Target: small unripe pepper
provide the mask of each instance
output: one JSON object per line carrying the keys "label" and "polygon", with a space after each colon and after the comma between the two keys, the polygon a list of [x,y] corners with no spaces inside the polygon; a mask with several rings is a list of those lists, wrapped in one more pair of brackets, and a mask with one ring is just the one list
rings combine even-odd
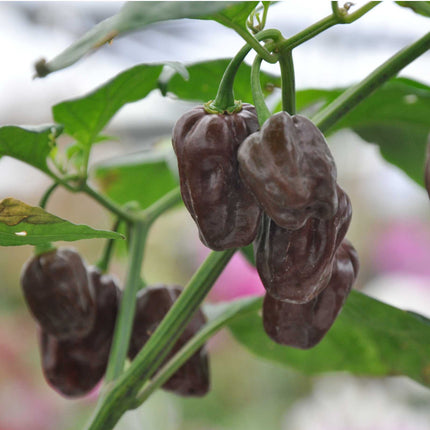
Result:
{"label": "small unripe pepper", "polygon": [[40,344],[43,373],[48,383],[57,391],[66,397],[75,397],[87,394],[100,380],[103,376],[107,366],[114,330],[120,292],[115,280],[110,275],[102,275],[97,268],[89,268],[89,275],[95,291],[96,317],[92,330],[84,337],[74,340],[61,340],[42,330],[40,334]]}
{"label": "small unripe pepper", "polygon": [[269,337],[277,343],[303,349],[308,349],[319,343],[331,327],[339,313],[355,281],[359,267],[358,257],[356,251],[348,241],[344,240],[337,251],[330,280],[326,288],[310,302],[303,304],[295,304],[278,301],[266,293],[263,305],[263,322],[264,328]]}
{"label": "small unripe pepper", "polygon": [[21,283],[26,301],[31,311],[43,330],[59,339],[70,339],[83,337],[92,329],[95,319],[95,309],[93,288],[89,280],[85,265],[79,254],[74,249],[60,248],[33,257],[25,264],[21,277]]}
{"label": "small unripe pepper", "polygon": [[285,229],[279,226],[272,220],[265,216],[261,225],[259,234],[254,244],[256,264],[257,269],[263,284],[269,294],[275,299],[297,304],[309,302],[323,290],[329,281],[332,268],[332,262],[338,247],[345,236],[350,223],[352,212],[351,204],[347,194],[341,187],[337,185],[337,211],[332,219],[309,218],[300,229],[292,230]]}
{"label": "small unripe pepper", "polygon": [[257,233],[261,211],[254,196],[242,181],[238,172],[237,151],[239,146],[247,136],[259,129],[259,125],[255,109],[251,104],[243,104],[241,111],[231,114],[211,114],[206,112],[204,106],[199,106],[184,114],[176,123],[173,132],[173,146],[177,157],[182,198],[186,207],[197,225],[202,242],[211,249],[220,250],[247,245],[253,241]]}
{"label": "small unripe pepper", "polygon": [[[180,294],[182,290],[178,287],[154,286],[152,287],[147,287],[140,291],[137,298],[136,309],[131,340],[129,350],[129,356],[132,360],[149,339]],[[163,386],[163,388],[183,396],[203,396],[209,391],[209,369],[207,352],[205,347],[202,347],[175,372],[171,377]],[[166,359],[165,362],[181,349],[200,329],[206,322],[206,318],[201,310],[198,309],[188,324]]]}
{"label": "small unripe pepper", "polygon": [[308,119],[299,115],[290,116],[287,112],[280,112],[270,117],[263,125],[261,130],[249,136],[241,145],[238,152],[238,158],[241,177],[247,184],[254,194],[267,215],[281,227],[288,229],[297,229],[302,227],[309,218],[329,219],[333,217],[337,209],[336,184],[337,173],[335,164],[322,132]]}

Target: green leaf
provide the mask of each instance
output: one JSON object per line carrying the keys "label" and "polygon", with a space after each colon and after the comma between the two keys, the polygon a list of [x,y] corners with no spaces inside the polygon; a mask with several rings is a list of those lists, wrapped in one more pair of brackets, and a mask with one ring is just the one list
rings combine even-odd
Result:
{"label": "green leaf", "polygon": [[56,144],[55,139],[62,131],[62,126],[50,124],[32,127],[6,126],[0,127],[0,156],[9,156],[27,163],[47,173],[49,172],[47,164],[47,159],[50,153]]}
{"label": "green leaf", "polygon": [[[420,185],[424,186],[423,173],[427,141],[427,137],[430,131],[430,87],[418,82],[404,78],[397,78],[391,80],[358,105],[333,127],[328,132],[332,133],[343,128],[350,128],[366,141],[378,145],[382,155],[386,160],[400,168]],[[318,90],[303,90],[297,93],[298,107],[308,115],[314,114],[316,108],[322,108],[335,99],[343,91],[338,89],[334,90]]]}
{"label": "green leaf", "polygon": [[[219,84],[226,68],[229,63],[230,59],[222,59],[218,60],[197,63],[186,66],[189,74],[189,79],[185,80],[178,74],[173,75],[169,81],[164,83],[166,90],[185,100],[189,100],[205,102],[214,99],[217,93]],[[251,67],[243,62],[237,73],[234,86],[235,98],[252,104],[253,99],[250,84],[250,79]],[[266,96],[272,92],[275,87],[281,88],[281,78],[278,76],[263,72],[261,74],[261,83],[263,91]]]}
{"label": "green leaf", "polygon": [[210,19],[215,14],[233,8],[226,12],[228,17],[235,9],[242,15],[246,6],[242,10],[240,5],[245,5],[249,2],[235,2],[190,1],[172,2],[156,1],[152,2],[129,2],[125,4],[119,13],[101,22],[49,62],[41,60],[35,66],[38,77],[42,77],[73,64],[88,53],[111,41],[118,36],[132,31],[141,30],[150,24],[161,21],[184,18],[201,19]]}
{"label": "green leaf", "polygon": [[307,374],[314,374],[332,371],[347,371],[357,375],[376,376],[405,375],[422,384],[430,386],[430,324],[428,320],[405,311],[389,306],[353,290],[336,322],[320,344],[308,351],[304,351],[276,344],[264,333],[260,312],[249,313],[231,322],[229,327],[236,339],[256,355],[280,364],[293,367]]}
{"label": "green leaf", "polygon": [[404,78],[399,78],[389,82],[353,110],[335,126],[333,130],[347,127],[352,129],[362,138],[368,142],[379,145],[382,156],[391,163],[399,167],[420,185],[424,186],[424,164],[427,142],[427,137],[430,131],[430,87]]}
{"label": "green leaf", "polygon": [[113,200],[119,204],[124,204],[131,201],[138,201],[141,208],[145,208],[149,206],[178,185],[177,180],[170,167],[171,159],[174,155],[169,141],[169,148],[166,150],[152,150],[117,158],[113,161],[98,165],[95,170],[95,176],[99,183],[102,190]]}
{"label": "green leaf", "polygon": [[85,225],[77,225],[53,215],[38,207],[33,207],[13,198],[6,198],[0,201],[0,246],[35,245],[44,245],[48,242],[61,241],[73,241],[82,239],[99,238],[106,238],[117,239],[124,238],[119,234],[111,231],[97,230]]}
{"label": "green leaf", "polygon": [[121,73],[94,91],[80,98],[63,102],[53,107],[53,116],[57,122],[64,124],[65,131],[76,139],[83,145],[89,147],[97,141],[99,133],[121,107],[128,103],[134,102],[147,96],[151,90],[157,87],[157,80],[162,69],[162,65],[139,65]]}
{"label": "green leaf", "polygon": [[421,15],[428,17],[430,17],[430,2],[428,1],[397,1],[396,3],[402,7],[406,7],[411,9],[415,12]]}
{"label": "green leaf", "polygon": [[251,1],[247,2],[236,2],[236,4],[232,5],[217,13],[210,18],[215,20],[220,23],[230,28],[234,28],[235,26],[239,26],[246,30],[246,22],[248,17],[258,4],[258,1],[254,2]]}

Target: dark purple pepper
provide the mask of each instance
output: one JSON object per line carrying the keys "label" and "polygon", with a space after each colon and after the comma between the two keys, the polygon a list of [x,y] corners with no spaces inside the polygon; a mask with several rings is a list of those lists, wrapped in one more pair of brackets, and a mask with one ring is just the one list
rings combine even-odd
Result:
{"label": "dark purple pepper", "polygon": [[89,333],[94,324],[95,318],[94,292],[87,273],[85,265],[79,254],[73,249],[60,248],[46,253],[35,256],[28,261],[24,267],[21,277],[21,283],[26,301],[32,313],[44,331],[61,339],[72,339],[82,337]]}
{"label": "dark purple pepper", "polygon": [[261,130],[249,136],[241,145],[238,152],[240,175],[255,195],[267,215],[281,227],[293,230],[303,227],[307,220],[312,217],[326,220],[332,218],[337,210],[336,183],[337,172],[335,164],[322,132],[308,119],[299,115],[290,116],[287,112],[280,112],[270,117],[263,125]]}
{"label": "dark purple pepper", "polygon": [[426,156],[425,167],[424,177],[425,185],[427,192],[430,198],[430,135],[429,133],[426,152]]}
{"label": "dark purple pepper", "polygon": [[278,301],[266,293],[263,305],[263,322],[264,328],[269,337],[277,343],[303,349],[311,348],[320,342],[335,321],[349,293],[356,278],[359,266],[358,256],[355,250],[349,242],[344,240],[336,254],[331,277],[327,286],[320,294],[311,301],[305,304],[295,304]]}
{"label": "dark purple pepper", "polygon": [[254,244],[257,269],[263,284],[269,294],[277,300],[300,304],[308,302],[318,295],[325,287],[330,279],[333,259],[337,249],[345,236],[351,219],[352,212],[350,200],[341,187],[337,186],[338,208],[334,217],[328,220],[313,218],[308,219],[304,226],[296,230],[288,230],[278,226],[273,220],[265,216],[260,227],[260,232]]}
{"label": "dark purple pepper", "polygon": [[48,383],[56,390],[65,396],[72,397],[86,395],[100,380],[104,374],[107,366],[113,335],[118,307],[118,302],[120,291],[114,279],[108,275],[102,275],[98,269],[91,267],[88,272],[95,292],[96,310],[96,318],[92,330],[83,338],[76,340],[60,340],[44,331],[40,334],[40,342],[43,372]]}
{"label": "dark purple pepper", "polygon": [[[149,339],[180,294],[182,290],[178,287],[154,286],[141,290],[137,298],[136,310],[131,340],[129,350],[129,356],[132,360]],[[181,367],[174,374],[163,386],[163,388],[183,396],[203,396],[209,391],[209,369],[207,352],[205,347],[202,347]],[[206,318],[201,310],[198,310],[193,317],[167,357],[164,362],[166,362],[182,348],[200,329],[206,322]]]}
{"label": "dark purple pepper", "polygon": [[211,249],[220,250],[248,245],[256,236],[260,218],[261,210],[254,196],[242,181],[238,171],[237,151],[239,146],[247,136],[259,129],[259,125],[255,109],[251,104],[243,104],[241,111],[233,114],[208,114],[203,106],[199,106],[184,114],[176,123],[173,132],[173,146],[177,157],[182,198],[186,207],[197,225],[202,242]]}
{"label": "dark purple pepper", "polygon": [[43,330],[40,335],[40,344],[43,374],[49,385],[61,394],[67,397],[74,397],[83,396],[93,389],[103,376],[105,371],[106,366],[98,361],[91,362],[91,352],[87,358],[82,353],[82,349],[78,351],[79,359],[73,356],[74,351],[72,346],[65,341],[61,341],[45,332]]}

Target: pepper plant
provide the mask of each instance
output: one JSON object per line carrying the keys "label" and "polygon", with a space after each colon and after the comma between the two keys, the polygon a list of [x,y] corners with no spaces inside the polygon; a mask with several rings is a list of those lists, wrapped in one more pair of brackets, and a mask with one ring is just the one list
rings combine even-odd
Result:
{"label": "pepper plant", "polygon": [[[179,142],[176,146],[182,186],[165,179],[165,163],[160,167],[159,159],[149,156],[143,165],[159,167],[151,170],[153,176],[146,186],[151,197],[142,202],[138,195],[146,191],[132,186],[137,177],[119,185],[120,191],[110,193],[97,190],[91,183],[90,154],[94,143],[102,144],[104,128],[123,105],[143,99],[152,91],[175,94],[179,99],[201,101],[200,115],[230,118],[244,110],[245,102],[255,105],[255,118],[248,134],[269,128],[275,114],[303,122],[296,113],[312,107],[313,114],[305,127],[315,127],[314,133],[327,135],[344,128],[351,129],[366,141],[376,143],[387,160],[402,169],[420,185],[424,186],[424,162],[430,125],[430,87],[413,80],[395,77],[403,68],[430,49],[430,32],[405,47],[356,84],[346,89],[295,91],[293,52],[297,49],[306,49],[305,42],[336,25],[346,25],[345,31],[354,31],[353,23],[371,13],[382,2],[369,2],[358,8],[349,3],[332,2],[328,16],[287,39],[277,29],[264,28],[272,2],[132,2],[125,4],[118,14],[100,23],[52,60],[41,60],[36,65],[36,75],[41,78],[71,65],[88,53],[131,31],[137,31],[154,22],[181,18],[213,20],[235,31],[245,44],[234,58],[190,64],[140,64],[121,73],[90,93],[76,99],[61,102],[52,108],[54,122],[46,126],[0,126],[0,155],[13,157],[39,169],[53,180],[37,208],[11,197],[0,201],[0,245],[5,246],[32,245],[38,257],[55,252],[54,242],[96,238],[108,238],[104,255],[98,263],[99,270],[107,273],[115,241],[127,240],[128,264],[126,280],[122,292],[102,389],[96,409],[87,425],[87,430],[112,429],[124,413],[139,406],[156,390],[163,386],[219,329],[228,328],[237,340],[256,355],[311,374],[328,371],[345,371],[369,376],[405,375],[424,385],[430,386],[430,322],[425,317],[389,306],[356,291],[352,291],[335,323],[322,341],[308,352],[273,343],[264,330],[261,318],[262,297],[253,297],[210,306],[209,318],[176,353],[168,355],[206,297],[212,286],[235,252],[241,252],[255,265],[251,241],[256,240],[253,235],[244,243],[234,241],[225,247],[219,241],[199,268],[145,344],[127,367],[126,362],[132,332],[138,293],[146,288],[140,276],[148,232],[156,219],[166,211],[181,204],[187,185],[180,165],[190,161],[190,155],[179,153]],[[47,212],[44,208],[56,187],[63,187],[73,193],[83,193],[94,199],[116,218],[113,231],[98,230],[84,225],[76,225]],[[265,102],[269,87],[281,87],[281,102],[271,112]],[[396,2],[402,7],[410,8],[421,15],[430,16],[430,2]],[[56,140],[61,134],[70,136],[75,142],[65,154],[58,150]],[[262,72],[260,68],[263,61],[273,64],[279,63],[280,77]],[[358,264],[348,245],[342,245],[354,267],[349,283],[353,282]],[[204,221],[193,205],[183,199],[198,224]],[[209,226],[200,236],[210,247],[213,230]],[[415,102],[406,110],[399,108],[405,97],[413,95]],[[346,232],[347,225],[330,257],[330,276],[335,252]],[[244,61],[251,50],[256,54],[251,68]],[[241,175],[245,150],[240,149]],[[120,225],[125,226],[125,237],[117,232]],[[256,192],[262,203],[268,194]],[[156,189],[151,189],[151,182],[164,184]],[[274,217],[263,203],[263,211]],[[276,307],[272,302],[267,313]],[[339,207],[335,200],[332,211]],[[231,138],[223,134],[219,140]],[[207,159],[203,152],[201,162]]]}

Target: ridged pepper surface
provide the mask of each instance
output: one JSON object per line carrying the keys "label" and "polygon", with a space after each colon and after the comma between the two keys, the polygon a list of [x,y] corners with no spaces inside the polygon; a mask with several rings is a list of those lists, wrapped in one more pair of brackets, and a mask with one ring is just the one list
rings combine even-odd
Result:
{"label": "ridged pepper surface", "polygon": [[239,112],[231,114],[208,114],[203,106],[199,106],[184,114],[176,123],[173,132],[173,146],[177,157],[181,191],[184,203],[197,225],[202,242],[211,249],[220,250],[247,245],[253,241],[257,233],[261,210],[254,196],[240,178],[238,170],[237,153],[238,148],[245,138],[258,129],[259,125],[255,109],[251,104],[244,104]]}
{"label": "ridged pepper surface", "polygon": [[325,287],[330,279],[333,259],[337,249],[345,236],[350,223],[352,213],[351,204],[348,196],[341,187],[337,185],[337,194],[338,200],[337,211],[332,219],[309,218],[301,229],[293,230],[283,229],[267,216],[263,216],[263,221],[260,227],[260,232],[254,244],[255,252],[256,266],[262,282],[268,293],[275,299],[293,303],[307,303],[319,294]]}
{"label": "ridged pepper surface", "polygon": [[42,330],[40,334],[40,344],[43,373],[47,381],[55,390],[68,397],[75,397],[87,394],[100,380],[103,376],[107,366],[114,330],[120,292],[115,280],[110,275],[102,275],[97,268],[89,268],[90,279],[94,287],[96,307],[96,318],[92,329],[85,337],[75,340],[60,340]]}
{"label": "ridged pepper surface", "polygon": [[238,152],[238,158],[241,178],[247,183],[268,216],[280,226],[287,229],[297,229],[302,227],[309,218],[331,219],[337,210],[336,184],[337,170],[332,156],[322,133],[309,119],[299,115],[290,116],[287,112],[280,112],[270,117],[263,125],[261,130],[249,136],[241,145]]}
{"label": "ridged pepper surface", "polygon": [[358,256],[355,250],[348,241],[344,240],[336,254],[331,277],[326,288],[316,297],[311,301],[305,304],[295,304],[278,301],[266,293],[263,305],[263,322],[264,328],[269,337],[277,343],[303,349],[311,348],[320,342],[332,325],[341,310],[357,276],[359,265]]}
{"label": "ridged pepper surface", "polygon": [[[137,300],[132,336],[130,343],[129,354],[130,359],[133,359],[144,345],[149,339],[180,294],[182,290],[178,287],[155,286],[151,287],[147,287],[140,291]],[[186,362],[181,366],[163,386],[163,388],[183,396],[203,396],[209,391],[209,369],[207,352],[205,347],[202,347]],[[172,357],[177,351],[195,335],[206,322],[206,318],[201,310],[198,310],[193,317],[179,338],[171,351],[165,361]]]}
{"label": "ridged pepper surface", "polygon": [[24,267],[21,277],[21,283],[26,301],[31,311],[43,330],[59,339],[70,339],[83,337],[92,329],[95,319],[94,291],[90,282],[84,262],[78,253],[74,249],[60,248],[31,258]]}

